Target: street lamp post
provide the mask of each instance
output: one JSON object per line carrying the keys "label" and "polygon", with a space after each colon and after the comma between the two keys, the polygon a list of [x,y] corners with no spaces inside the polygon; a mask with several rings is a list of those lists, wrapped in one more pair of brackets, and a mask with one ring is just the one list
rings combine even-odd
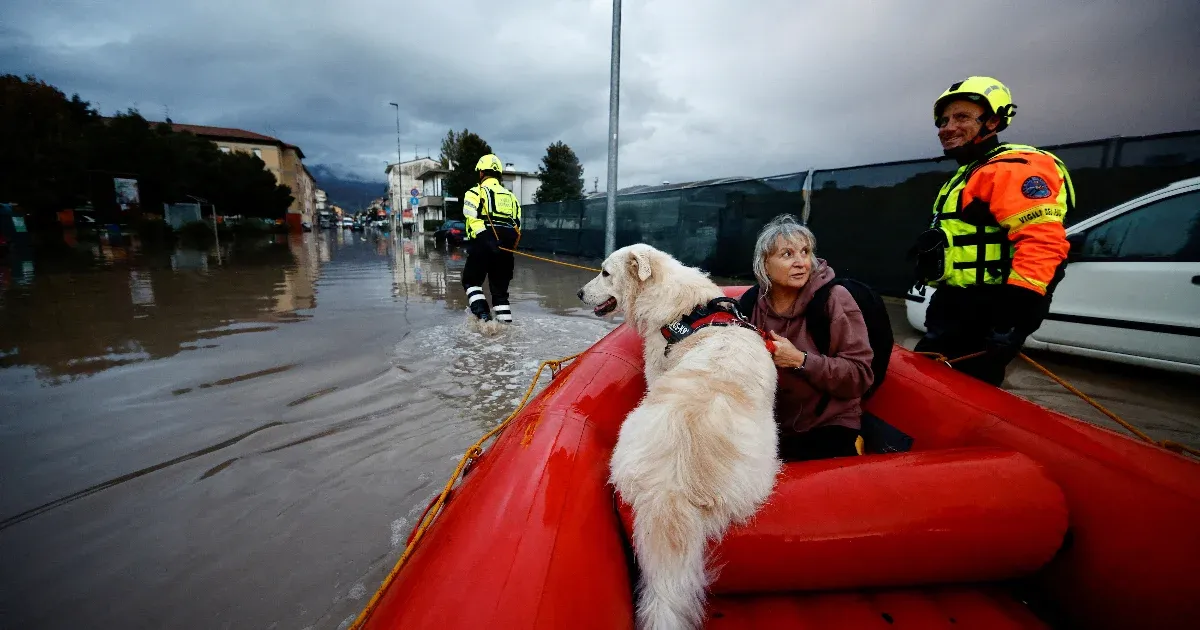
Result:
{"label": "street lamp post", "polygon": [[615,249],[615,217],[617,188],[619,95],[620,45],[621,13],[621,0],[613,0],[612,41],[610,68],[609,134],[608,141],[608,162],[605,231],[605,256],[610,255]]}
{"label": "street lamp post", "polygon": [[[395,102],[388,103],[395,108],[396,116],[397,166],[397,189],[402,188],[402,172],[400,163],[402,162],[401,151],[399,105]],[[392,209],[390,216],[390,227],[393,237],[393,239],[396,235],[397,227],[396,213],[401,210],[398,200],[403,199],[403,190],[393,190]]]}

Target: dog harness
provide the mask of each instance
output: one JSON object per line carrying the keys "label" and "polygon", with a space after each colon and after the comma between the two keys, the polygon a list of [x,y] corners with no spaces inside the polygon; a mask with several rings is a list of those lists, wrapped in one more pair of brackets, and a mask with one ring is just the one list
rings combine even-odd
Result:
{"label": "dog harness", "polygon": [[706,305],[696,306],[691,313],[683,316],[679,319],[664,326],[659,330],[668,343],[664,353],[669,352],[672,345],[685,339],[701,329],[712,326],[737,326],[753,330],[763,339],[768,351],[773,355],[777,346],[765,331],[761,330],[750,323],[747,317],[741,314],[736,301],[726,297],[711,299]]}

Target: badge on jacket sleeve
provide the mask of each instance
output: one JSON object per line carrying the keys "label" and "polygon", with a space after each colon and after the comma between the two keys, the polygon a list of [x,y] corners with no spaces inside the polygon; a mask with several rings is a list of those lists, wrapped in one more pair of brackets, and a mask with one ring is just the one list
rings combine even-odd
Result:
{"label": "badge on jacket sleeve", "polygon": [[1037,175],[1026,178],[1021,187],[1022,194],[1026,197],[1032,199],[1040,199],[1049,197],[1052,194],[1050,188],[1046,181]]}

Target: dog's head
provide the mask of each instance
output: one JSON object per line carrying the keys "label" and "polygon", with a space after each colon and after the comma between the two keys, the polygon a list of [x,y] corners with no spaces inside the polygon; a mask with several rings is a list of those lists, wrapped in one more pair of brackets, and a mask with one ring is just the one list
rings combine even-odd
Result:
{"label": "dog's head", "polygon": [[577,294],[584,303],[594,307],[594,311],[597,316],[604,316],[620,308],[625,310],[633,302],[644,287],[655,279],[656,258],[663,254],[649,245],[635,244],[614,251],[603,263],[601,274],[586,284]]}

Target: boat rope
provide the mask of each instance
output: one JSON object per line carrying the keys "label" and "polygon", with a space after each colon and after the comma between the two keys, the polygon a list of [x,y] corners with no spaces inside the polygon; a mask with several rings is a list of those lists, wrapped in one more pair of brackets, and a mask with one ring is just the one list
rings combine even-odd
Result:
{"label": "boat rope", "polygon": [[[522,235],[519,227],[514,227],[516,234],[516,239],[511,249],[501,246],[497,246],[500,250],[542,261],[582,270],[600,273],[600,269],[577,265],[561,261],[537,256],[516,250]],[[485,215],[488,219],[488,226],[491,228],[493,235],[498,243],[502,242],[489,213]]]}
{"label": "boat rope", "polygon": [[368,620],[384,594],[414,550],[426,531],[445,504],[453,486],[464,472],[483,452],[482,446],[489,439],[503,431],[525,406],[531,397],[544,369],[550,367],[552,380],[564,364],[581,356],[582,352],[564,358],[542,361],[516,409],[495,427],[486,433],[467,449],[439,495],[428,506],[411,534],[403,552],[380,586],[350,627],[350,630],[360,630]]}
{"label": "boat rope", "polygon": [[[1187,453],[1196,457],[1200,457],[1200,450],[1172,440],[1156,440],[1102,405],[1089,396],[1022,352],[1017,355],[1036,369],[1138,437],[1147,442],[1177,453]],[[935,352],[916,352],[916,354],[929,357],[951,366],[955,363],[980,356],[988,352],[984,350],[952,359],[948,359],[945,355]]]}
{"label": "boat rope", "polygon": [[928,357],[951,366],[955,363],[981,356],[988,352],[985,350],[950,359],[938,352],[914,352],[915,354]]}
{"label": "boat rope", "polygon": [[503,247],[498,248],[500,249],[515,254],[542,261],[582,270],[600,273],[600,269],[583,266],[552,259],[542,257]]}

